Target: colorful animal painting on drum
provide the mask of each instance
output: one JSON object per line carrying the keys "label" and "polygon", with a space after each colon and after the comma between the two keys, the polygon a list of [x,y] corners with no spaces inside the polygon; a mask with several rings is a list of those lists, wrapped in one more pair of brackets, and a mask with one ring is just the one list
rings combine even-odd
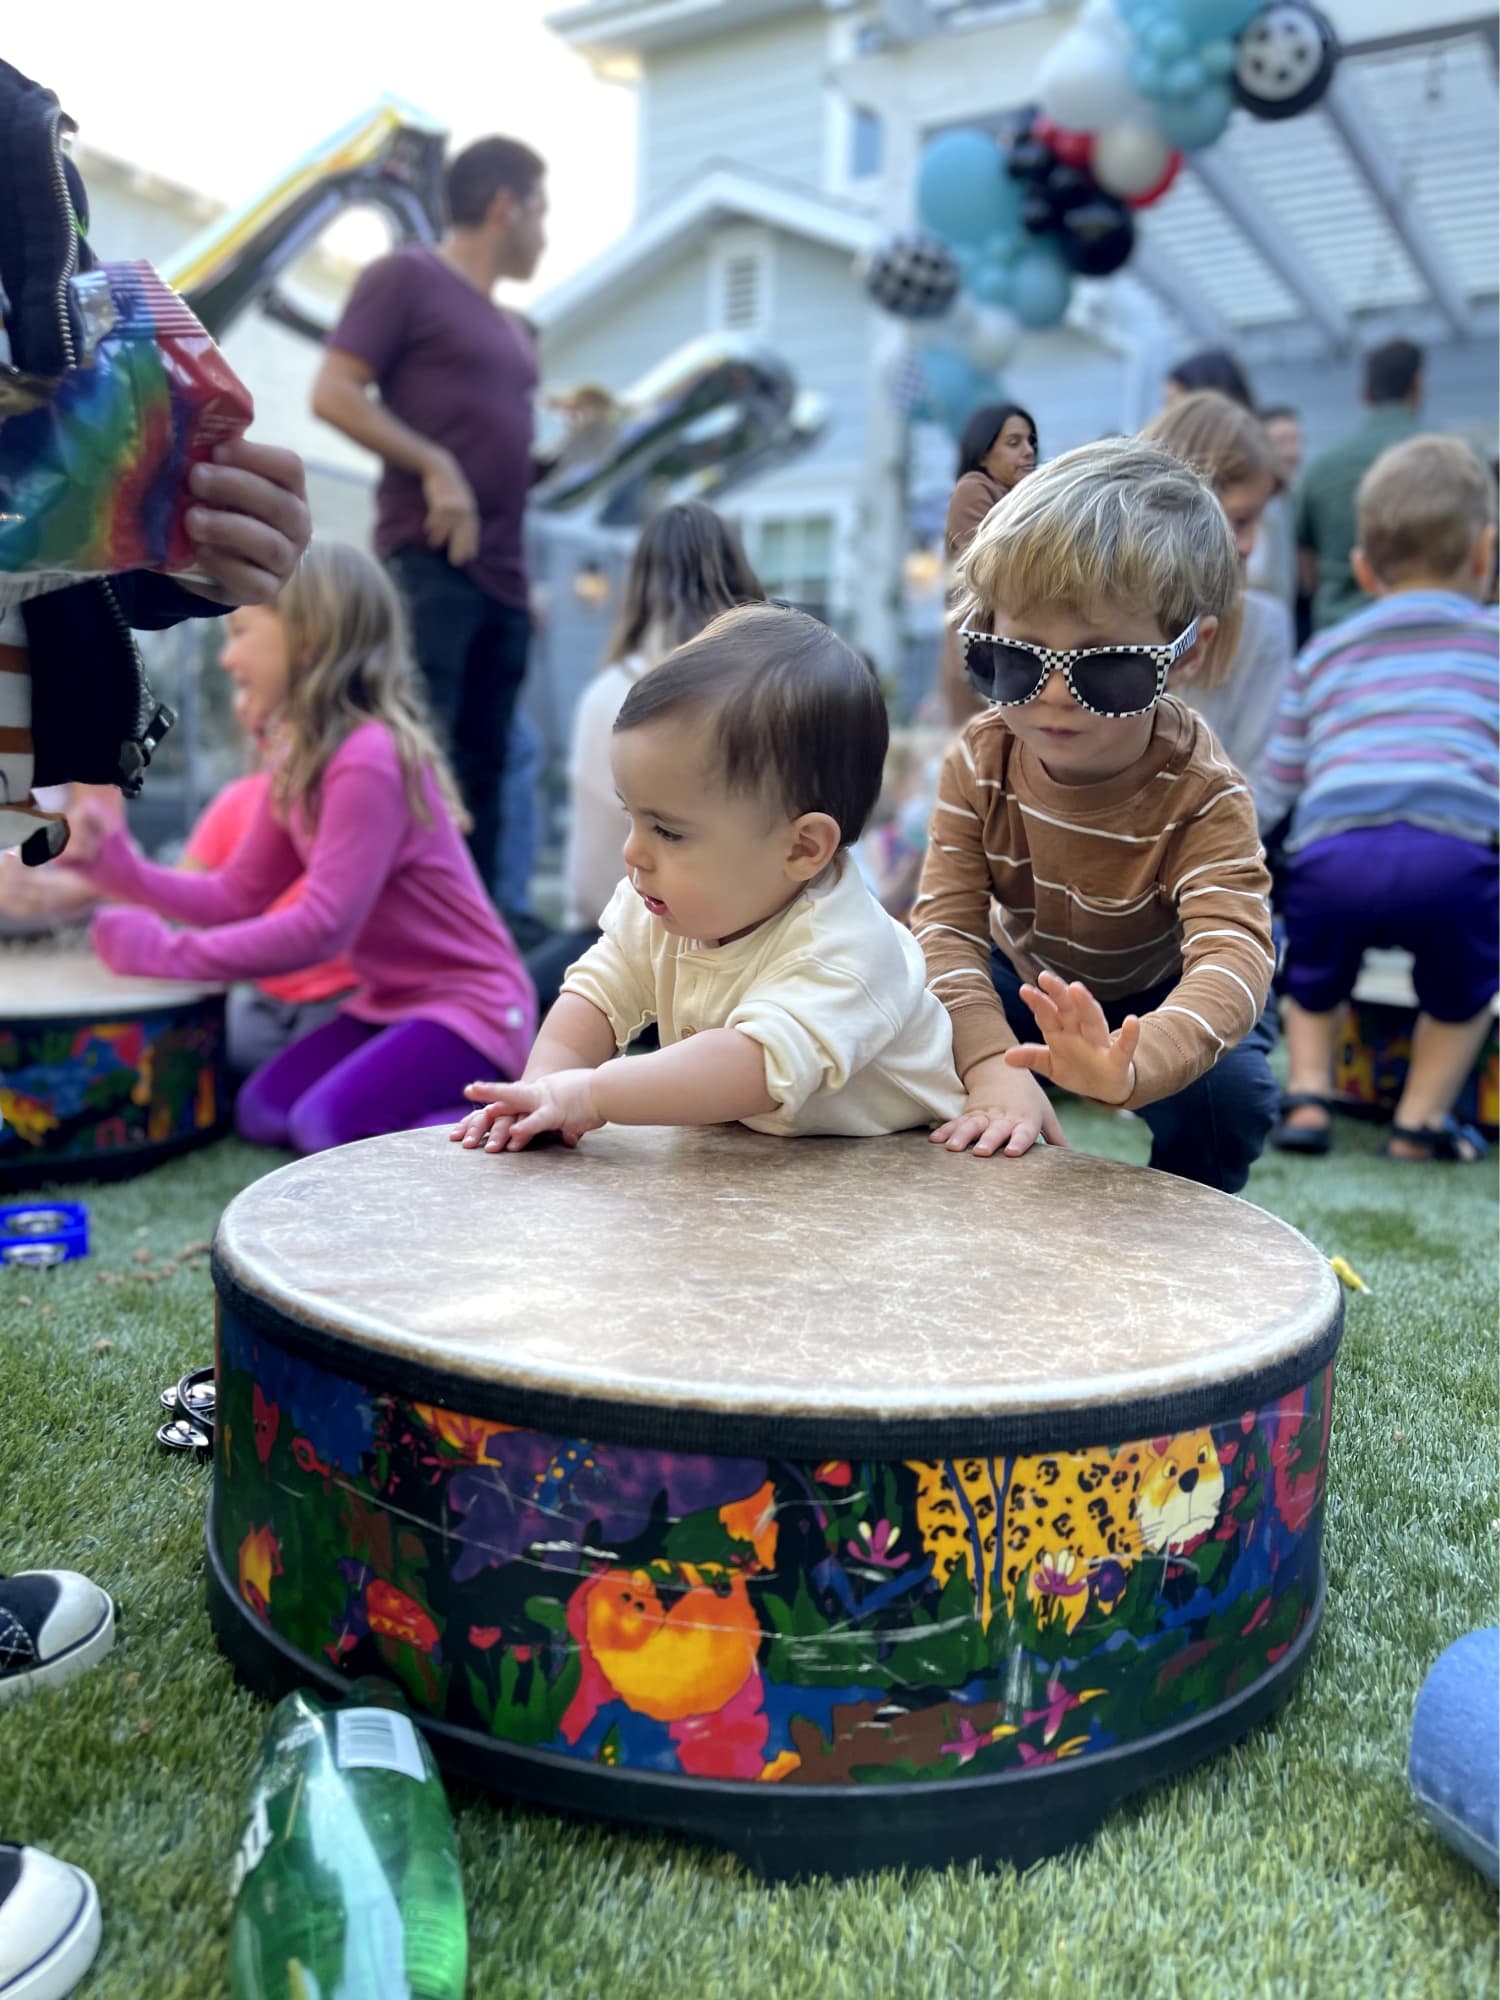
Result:
{"label": "colorful animal painting on drum", "polygon": [[1201,1715],[1255,1683],[1292,1647],[1316,1609],[1333,1364],[1304,1386],[1214,1428],[1027,1457],[875,1462],[713,1458],[552,1436],[365,1389],[253,1334],[227,1306],[221,1313],[215,1533],[219,1561],[249,1613],[293,1648],[352,1673],[388,1672],[429,1712],[509,1743],[647,1771],[798,1786],[986,1775],[1100,1753]]}
{"label": "colorful animal painting on drum", "polygon": [[228,1101],[225,1066],[222,998],[215,996],[127,1016],[86,1020],[63,1017],[60,995],[59,1016],[0,1021],[0,1171],[29,1171],[38,1179],[60,1164],[94,1163],[135,1151],[154,1155],[212,1135],[222,1124]]}

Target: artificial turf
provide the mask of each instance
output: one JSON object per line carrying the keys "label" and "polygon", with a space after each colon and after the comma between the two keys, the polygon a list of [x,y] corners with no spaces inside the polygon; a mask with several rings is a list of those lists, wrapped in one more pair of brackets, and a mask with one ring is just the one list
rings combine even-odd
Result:
{"label": "artificial turf", "polygon": [[[1496,1618],[1496,1211],[1493,1167],[1399,1166],[1377,1159],[1378,1130],[1339,1120],[1337,1153],[1323,1162],[1268,1158],[1247,1193],[1350,1262],[1371,1288],[1352,1298],[1338,1369],[1327,1536],[1329,1602],[1308,1675],[1277,1720],[1239,1748],[1122,1809],[1085,1848],[1028,1872],[960,1870],[766,1887],[712,1852],[456,1795],[471,1931],[471,1994],[546,2000],[866,2000],[896,1995],[948,2000],[1014,1992],[1033,2000],[1208,2000],[1208,1996],[1454,1996],[1498,1993],[1494,1894],[1430,1832],[1408,1795],[1404,1760],[1413,1701],[1428,1665],[1453,1637]],[[46,1846],[94,1875],[105,1912],[105,1942],[83,2000],[199,2000],[224,1991],[229,1873],[243,1791],[268,1710],[235,1684],[211,1639],[202,1600],[202,1527],[209,1472],[156,1450],[157,1390],[212,1354],[212,1290],[201,1256],[161,1269],[210,1234],[223,1203],[279,1160],[227,1141],[132,1182],[84,1189],[94,1223],[92,1258],[45,1274],[0,1273],[0,1564],[82,1568],[117,1597],[120,1639],[107,1661],[64,1688],[0,1710],[0,1837]],[[1093,1150],[1140,1160],[1147,1140],[1141,1126],[1069,1107],[1069,1136]]]}

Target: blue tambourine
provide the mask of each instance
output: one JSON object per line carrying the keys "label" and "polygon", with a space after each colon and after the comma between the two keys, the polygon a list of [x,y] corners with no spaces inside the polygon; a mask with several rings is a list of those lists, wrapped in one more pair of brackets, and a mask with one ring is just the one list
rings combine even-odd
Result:
{"label": "blue tambourine", "polygon": [[89,1255],[87,1207],[74,1203],[0,1205],[0,1266],[17,1266],[30,1269],[42,1269]]}

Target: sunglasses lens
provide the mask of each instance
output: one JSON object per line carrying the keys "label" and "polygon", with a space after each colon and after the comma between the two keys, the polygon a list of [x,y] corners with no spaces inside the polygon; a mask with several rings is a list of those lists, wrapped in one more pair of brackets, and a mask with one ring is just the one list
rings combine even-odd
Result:
{"label": "sunglasses lens", "polygon": [[1123,715],[1142,711],[1151,705],[1156,695],[1158,669],[1147,655],[1126,653],[1101,653],[1075,663],[1072,672],[1073,685],[1079,699],[1097,712],[1108,715]]}
{"label": "sunglasses lens", "polygon": [[1036,694],[1045,678],[1042,664],[1032,653],[993,639],[982,637],[971,641],[967,657],[969,677],[977,692],[988,701],[1006,704],[1024,703]]}

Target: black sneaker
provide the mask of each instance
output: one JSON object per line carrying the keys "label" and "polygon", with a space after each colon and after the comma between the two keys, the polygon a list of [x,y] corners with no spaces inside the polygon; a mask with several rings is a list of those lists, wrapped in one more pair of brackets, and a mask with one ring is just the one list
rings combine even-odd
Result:
{"label": "black sneaker", "polygon": [[[60,1570],[24,1572],[0,1578],[0,1705],[27,1692],[59,1686],[103,1657],[114,1644],[115,1610],[110,1596],[82,1574]],[[0,1996],[9,1991],[0,1985]]]}
{"label": "black sneaker", "polygon": [[0,1844],[0,2000],[62,2000],[81,1980],[97,1953],[101,1934],[100,1908],[94,1883],[86,1873],[37,1849]]}

